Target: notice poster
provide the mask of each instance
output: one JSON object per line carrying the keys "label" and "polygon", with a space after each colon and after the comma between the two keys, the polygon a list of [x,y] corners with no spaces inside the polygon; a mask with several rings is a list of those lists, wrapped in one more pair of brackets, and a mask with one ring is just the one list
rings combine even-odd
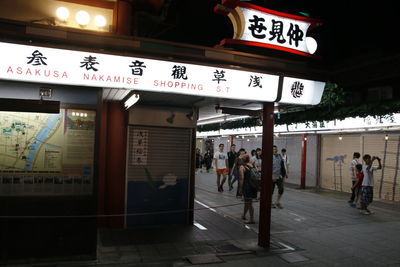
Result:
{"label": "notice poster", "polygon": [[147,165],[148,151],[148,130],[136,129],[134,129],[133,132],[132,153],[133,153],[132,157],[132,161],[131,164],[134,165]]}
{"label": "notice poster", "polygon": [[0,112],[0,196],[24,196],[35,195],[39,196],[62,195],[92,195],[95,124],[95,111],[83,110],[61,109],[59,114],[15,112]]}

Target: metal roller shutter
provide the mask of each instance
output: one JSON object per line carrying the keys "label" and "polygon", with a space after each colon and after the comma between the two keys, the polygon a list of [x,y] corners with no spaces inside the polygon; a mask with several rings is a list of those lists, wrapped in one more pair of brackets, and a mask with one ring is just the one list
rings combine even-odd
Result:
{"label": "metal roller shutter", "polygon": [[347,135],[343,136],[342,140],[339,140],[338,135],[334,135],[328,136],[326,135],[322,136],[321,155],[321,187],[324,188],[338,191],[351,192],[351,188],[352,184],[351,180],[350,165],[354,152],[360,152],[362,155],[360,137]]}
{"label": "metal roller shutter", "polygon": [[[400,189],[398,181],[399,181],[399,148],[400,150],[399,136],[389,136],[388,140],[385,140],[385,135],[376,135],[374,136],[364,136],[364,153],[373,156],[377,156],[381,158],[383,167],[381,171],[377,171],[374,176],[374,198],[395,201],[400,201],[399,193]],[[375,162],[373,166],[378,166]]]}
{"label": "metal roller shutter", "polygon": [[188,191],[190,171],[191,155],[191,129],[136,126],[129,126],[128,141],[129,146],[127,160],[127,214],[144,213],[150,213],[146,215],[127,217],[127,226],[170,224],[178,224],[186,223],[187,218],[188,200]]}

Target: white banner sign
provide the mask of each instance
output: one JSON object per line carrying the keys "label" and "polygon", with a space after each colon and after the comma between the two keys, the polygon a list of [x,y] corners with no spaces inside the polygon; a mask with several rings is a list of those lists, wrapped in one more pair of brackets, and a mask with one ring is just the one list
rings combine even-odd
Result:
{"label": "white banner sign", "polygon": [[301,104],[304,105],[306,104],[309,105],[316,105],[320,103],[325,86],[325,82],[321,82],[288,77],[284,77],[283,84],[281,101],[280,99],[279,103]]}
{"label": "white banner sign", "polygon": [[183,63],[155,60],[136,57],[120,56],[87,52],[5,43],[0,43],[0,79],[47,83],[86,86],[125,88],[139,90],[202,96],[222,98],[271,102],[275,101],[277,97],[279,76],[259,73]]}
{"label": "white banner sign", "polygon": [[314,47],[308,47],[306,39],[308,29],[322,24],[322,21],[306,17],[284,13],[268,9],[248,3],[239,2],[238,7],[235,8],[229,16],[234,26],[234,35],[233,39],[224,39],[222,43],[238,44],[264,47],[299,54],[305,56],[312,56],[316,48],[314,42]]}
{"label": "white banner sign", "polygon": [[308,28],[312,23],[291,19],[262,12],[252,9],[240,8],[243,14],[245,22],[244,31],[242,36],[240,39],[248,41],[262,42],[299,50],[304,52],[308,52],[306,44],[306,35]]}

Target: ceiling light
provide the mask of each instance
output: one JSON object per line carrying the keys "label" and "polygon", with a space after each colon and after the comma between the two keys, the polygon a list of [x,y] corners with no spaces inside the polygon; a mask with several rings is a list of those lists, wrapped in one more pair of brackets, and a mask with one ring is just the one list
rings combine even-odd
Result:
{"label": "ceiling light", "polygon": [[64,7],[58,7],[56,11],[56,15],[60,20],[65,21],[69,17],[70,13],[68,9]]}
{"label": "ceiling light", "polygon": [[124,105],[126,110],[127,109],[128,109],[137,102],[140,98],[138,94],[134,94],[128,98],[125,102]]}
{"label": "ceiling light", "polygon": [[77,12],[75,18],[78,24],[82,26],[87,26],[85,25],[89,24],[90,18],[90,16],[88,12],[82,10]]}
{"label": "ceiling light", "polygon": [[104,16],[100,15],[96,15],[94,18],[94,22],[97,27],[102,27],[106,26],[107,22],[107,21]]}

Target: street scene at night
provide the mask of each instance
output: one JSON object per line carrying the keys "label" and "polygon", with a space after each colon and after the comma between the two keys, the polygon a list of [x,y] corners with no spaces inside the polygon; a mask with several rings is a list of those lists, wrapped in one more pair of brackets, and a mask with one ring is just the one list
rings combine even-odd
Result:
{"label": "street scene at night", "polygon": [[264,266],[400,266],[400,57],[396,40],[396,2],[363,3],[344,1],[210,0],[4,0],[0,2],[0,266]]}

